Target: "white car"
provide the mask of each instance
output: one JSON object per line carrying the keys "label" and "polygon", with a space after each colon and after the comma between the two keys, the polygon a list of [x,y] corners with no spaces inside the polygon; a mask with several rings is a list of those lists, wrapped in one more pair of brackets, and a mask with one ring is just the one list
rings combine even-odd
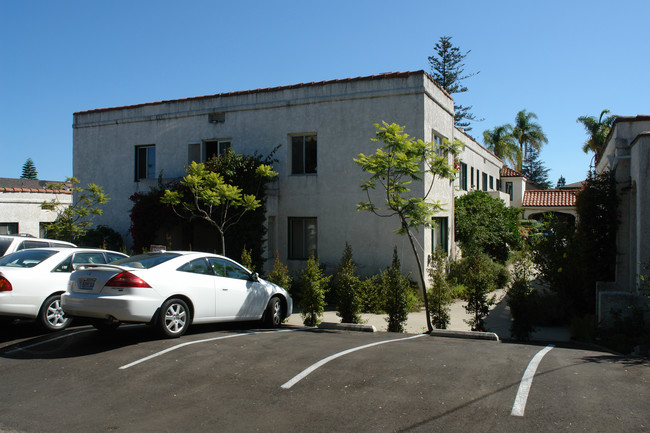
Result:
{"label": "white car", "polygon": [[7,255],[11,253],[25,249],[51,247],[68,247],[73,248],[77,246],[72,243],[59,240],[54,240],[34,237],[29,235],[0,235],[0,256]]}
{"label": "white car", "polygon": [[138,255],[106,265],[90,265],[79,267],[71,276],[67,292],[61,296],[62,306],[67,315],[94,319],[93,324],[99,329],[108,329],[116,327],[122,322],[136,322],[154,324],[165,337],[172,338],[182,336],[191,324],[219,322],[263,320],[269,327],[277,327],[292,313],[293,301],[286,290],[262,279],[239,264],[225,257],[208,253],[171,251]]}
{"label": "white car", "polygon": [[60,296],[67,288],[69,279],[74,267],[80,264],[97,263],[105,263],[124,258],[129,256],[122,253],[98,249],[66,248],[41,248],[21,250],[0,258],[0,317],[13,319],[18,318],[36,319],[47,331],[64,330],[70,323],[70,318],[66,317],[60,305]]}

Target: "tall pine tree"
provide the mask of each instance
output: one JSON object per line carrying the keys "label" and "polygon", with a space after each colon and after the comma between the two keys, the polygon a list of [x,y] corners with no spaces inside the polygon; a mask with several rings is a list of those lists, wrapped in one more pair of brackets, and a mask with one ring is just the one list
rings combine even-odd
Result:
{"label": "tall pine tree", "polygon": [[[450,36],[442,36],[434,48],[435,52],[433,56],[428,57],[429,63],[431,67],[431,74],[436,81],[450,94],[463,93],[469,89],[460,83],[464,80],[478,74],[479,72],[465,74],[464,69],[465,65],[464,60],[471,51],[470,49],[464,53],[457,47],[452,45]],[[454,117],[455,127],[462,128],[467,131],[471,130],[470,122],[483,120],[476,118],[474,114],[470,112],[472,106],[455,105],[454,106],[455,113]]]}
{"label": "tall pine tree", "polygon": [[22,173],[21,178],[24,179],[37,179],[38,174],[34,163],[32,159],[28,158],[26,162],[24,164],[22,168]]}
{"label": "tall pine tree", "polygon": [[548,178],[549,169],[544,166],[543,161],[540,160],[539,155],[539,150],[534,147],[530,147],[524,161],[523,160],[522,172],[526,178],[541,189],[548,189],[551,187],[551,183]]}

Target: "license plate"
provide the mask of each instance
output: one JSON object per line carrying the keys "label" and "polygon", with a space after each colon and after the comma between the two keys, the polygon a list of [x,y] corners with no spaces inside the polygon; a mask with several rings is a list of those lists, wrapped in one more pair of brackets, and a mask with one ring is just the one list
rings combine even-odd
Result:
{"label": "license plate", "polygon": [[80,289],[85,290],[92,290],[94,286],[96,279],[94,278],[88,278],[90,279],[85,279],[81,280]]}

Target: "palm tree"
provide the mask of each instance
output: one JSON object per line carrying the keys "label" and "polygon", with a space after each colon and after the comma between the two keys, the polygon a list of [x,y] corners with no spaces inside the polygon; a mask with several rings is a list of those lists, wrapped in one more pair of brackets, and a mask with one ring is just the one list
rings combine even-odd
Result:
{"label": "palm tree", "polygon": [[486,147],[502,160],[507,160],[514,165],[521,159],[521,152],[515,141],[515,138],[512,133],[512,126],[508,124],[504,125],[498,126],[491,130],[487,130],[483,132],[483,136]]}
{"label": "palm tree", "polygon": [[549,142],[540,125],[534,122],[534,119],[537,119],[537,115],[532,112],[527,112],[525,109],[518,112],[515,119],[515,125],[512,132],[515,138],[519,144],[520,152],[519,158],[516,165],[517,170],[522,170],[523,161],[526,157],[529,147],[532,147],[540,151],[542,145]]}
{"label": "palm tree", "polygon": [[588,135],[588,138],[583,146],[583,150],[586,154],[590,151],[594,152],[596,161],[599,161],[605,149],[607,135],[608,135],[614,121],[618,116],[614,115],[606,116],[610,111],[606,109],[603,109],[597,121],[594,116],[580,116],[577,120],[578,123],[582,123],[586,130]]}

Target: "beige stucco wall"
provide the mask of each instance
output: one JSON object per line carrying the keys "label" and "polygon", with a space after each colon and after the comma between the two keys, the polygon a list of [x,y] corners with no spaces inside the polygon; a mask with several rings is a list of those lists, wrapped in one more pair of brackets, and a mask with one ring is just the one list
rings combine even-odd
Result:
{"label": "beige stucco wall", "polygon": [[[423,73],[414,73],[390,78],[350,80],[248,93],[189,99],[136,107],[78,113],[74,117],[73,146],[73,172],[82,184],[92,182],[102,186],[111,200],[95,223],[109,225],[128,239],[130,195],[138,191],[145,192],[158,183],[156,178],[134,182],[135,145],[156,145],[156,173],[167,179],[183,176],[188,159],[188,144],[215,139],[231,139],[233,151],[250,154],[256,151],[265,156],[281,144],[275,156],[279,161],[273,168],[280,174],[271,188],[267,211],[281,259],[295,271],[303,266],[304,261],[287,261],[288,217],[318,217],[318,256],[328,272],[338,265],[346,241],[351,243],[361,274],[372,274],[390,264],[393,247],[397,246],[404,270],[416,278],[416,268],[407,238],[392,233],[398,225],[397,218],[379,218],[367,212],[357,212],[356,205],[367,198],[359,187],[362,178],[367,177],[352,160],[360,153],[372,154],[380,144],[371,141],[376,131],[374,124],[383,121],[402,125],[411,136],[429,141],[433,130],[449,138],[453,138],[453,100]],[[318,175],[290,175],[291,134],[317,133]],[[454,185],[447,181],[435,183],[434,198],[445,203],[445,214],[453,221]],[[423,257],[430,253],[431,235],[428,229],[417,234]],[[225,112],[225,122],[209,123],[208,113]],[[414,194],[423,194],[423,184],[414,184],[412,190]],[[381,203],[381,194],[372,197]]]}
{"label": "beige stucco wall", "polygon": [[67,206],[71,204],[72,194],[60,194],[56,195],[52,193],[40,192],[12,192],[0,192],[0,222],[5,223],[18,223],[18,229],[20,233],[29,234],[36,237],[40,235],[39,229],[41,223],[52,222],[56,219],[57,213],[53,210],[46,210],[40,208],[43,202],[51,202],[54,198],[63,206]]}

